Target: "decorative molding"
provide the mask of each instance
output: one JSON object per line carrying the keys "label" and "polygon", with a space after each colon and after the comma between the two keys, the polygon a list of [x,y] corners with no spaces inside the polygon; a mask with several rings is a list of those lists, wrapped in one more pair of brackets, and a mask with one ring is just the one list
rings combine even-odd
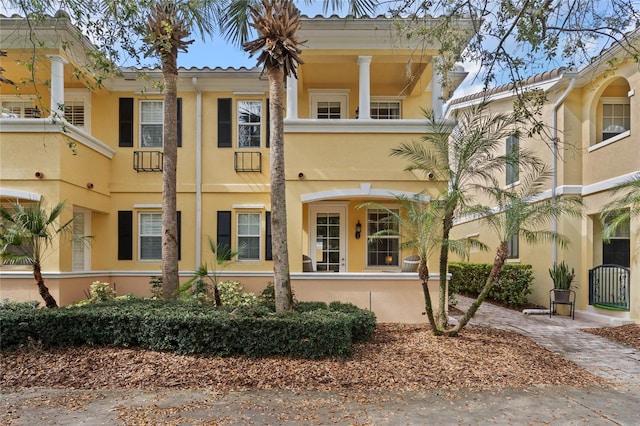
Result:
{"label": "decorative molding", "polygon": [[70,138],[92,150],[97,152],[110,159],[114,156],[116,150],[105,143],[87,133],[82,129],[72,125],[65,121],[61,123],[54,121],[50,118],[24,118],[2,118],[0,121],[0,133],[10,132],[15,133],[57,133]]}
{"label": "decorative molding", "polygon": [[38,201],[42,198],[41,194],[26,191],[11,189],[4,188],[0,187],[0,198],[20,199],[23,200]]}
{"label": "decorative molding", "polygon": [[[427,125],[426,120],[414,119],[391,119],[387,120],[367,119],[353,119],[335,120],[313,119],[284,119],[284,133],[364,133],[369,134],[374,133],[423,134],[435,131]],[[449,124],[453,130],[455,122],[451,120]]]}
{"label": "decorative molding", "polygon": [[302,194],[300,198],[303,203],[315,202],[318,201],[354,197],[372,197],[394,199],[400,196],[405,196],[411,198],[416,197],[420,197],[421,201],[426,202],[430,201],[432,197],[411,192],[385,189],[372,189],[370,183],[364,183],[358,188],[350,188],[321,191],[313,193]]}

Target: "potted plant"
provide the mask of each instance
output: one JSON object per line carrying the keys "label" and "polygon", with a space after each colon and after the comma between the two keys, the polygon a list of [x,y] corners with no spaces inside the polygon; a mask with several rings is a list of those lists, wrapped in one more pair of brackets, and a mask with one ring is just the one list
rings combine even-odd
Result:
{"label": "potted plant", "polygon": [[569,270],[569,268],[563,260],[560,264],[556,263],[549,269],[549,273],[552,279],[553,283],[554,299],[559,303],[568,303],[570,292],[573,286],[572,284],[575,277],[574,267]]}

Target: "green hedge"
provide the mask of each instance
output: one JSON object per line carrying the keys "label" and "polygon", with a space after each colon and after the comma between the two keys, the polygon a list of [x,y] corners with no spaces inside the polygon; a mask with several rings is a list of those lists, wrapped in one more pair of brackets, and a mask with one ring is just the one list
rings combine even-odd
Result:
{"label": "green hedge", "polygon": [[[533,270],[531,265],[521,264],[505,264],[502,272],[498,281],[489,292],[488,299],[508,306],[517,308],[526,304],[528,295],[532,294],[533,274]],[[474,295],[478,295],[486,282],[491,270],[492,264],[453,262],[449,264],[449,271],[451,274],[451,279],[449,283],[449,294],[454,295],[460,293]]]}
{"label": "green hedge", "polygon": [[175,301],[169,302],[145,299],[105,302],[85,306],[38,310],[10,310],[0,311],[0,346],[3,350],[15,348],[26,343],[30,339],[42,342],[43,347],[88,345],[137,346],[160,351],[168,351],[184,354],[200,353],[221,356],[232,356],[243,355],[254,357],[276,355],[310,358],[351,355],[353,342],[369,338],[375,328],[375,317],[371,312],[362,310],[352,305],[338,304],[330,308],[316,309],[299,312],[274,313],[263,307],[248,307],[236,310],[230,313],[202,305]]}

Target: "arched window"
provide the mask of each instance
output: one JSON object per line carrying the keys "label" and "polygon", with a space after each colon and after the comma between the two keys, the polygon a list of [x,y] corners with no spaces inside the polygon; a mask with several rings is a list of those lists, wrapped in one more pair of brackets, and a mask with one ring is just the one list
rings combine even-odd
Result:
{"label": "arched window", "polygon": [[629,135],[631,130],[631,108],[629,95],[630,93],[630,86],[626,79],[620,77],[611,81],[603,92],[599,100],[597,108],[596,131],[596,136],[593,141],[592,145],[598,144],[604,142],[613,142]]}

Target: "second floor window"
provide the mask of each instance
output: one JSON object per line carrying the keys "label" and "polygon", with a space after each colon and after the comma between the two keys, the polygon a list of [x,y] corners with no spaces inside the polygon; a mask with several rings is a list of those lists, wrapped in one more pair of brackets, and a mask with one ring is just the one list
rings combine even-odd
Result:
{"label": "second floor window", "polygon": [[623,99],[619,102],[607,101],[603,103],[603,121],[602,125],[603,131],[602,140],[604,141],[626,131],[630,130],[631,119],[629,99]]}
{"label": "second floor window", "polygon": [[259,148],[261,145],[261,117],[262,101],[238,101],[238,148]]}
{"label": "second floor window", "polygon": [[510,185],[515,183],[519,181],[519,166],[518,162],[519,144],[519,140],[518,136],[509,136],[506,141],[506,148],[505,153],[509,160],[506,166],[506,185]]}
{"label": "second floor window", "polygon": [[39,118],[41,115],[41,113],[37,106],[34,106],[33,101],[28,101],[18,100],[14,101],[8,100],[1,101],[2,113],[2,118]]}
{"label": "second floor window", "polygon": [[64,107],[65,119],[71,124],[75,126],[83,128],[85,126],[85,122],[84,103],[81,101],[65,101]]}
{"label": "second floor window", "polygon": [[140,101],[140,148],[163,148],[163,101],[146,101]]}
{"label": "second floor window", "polygon": [[372,101],[370,105],[370,114],[372,119],[400,119],[400,101]]}

